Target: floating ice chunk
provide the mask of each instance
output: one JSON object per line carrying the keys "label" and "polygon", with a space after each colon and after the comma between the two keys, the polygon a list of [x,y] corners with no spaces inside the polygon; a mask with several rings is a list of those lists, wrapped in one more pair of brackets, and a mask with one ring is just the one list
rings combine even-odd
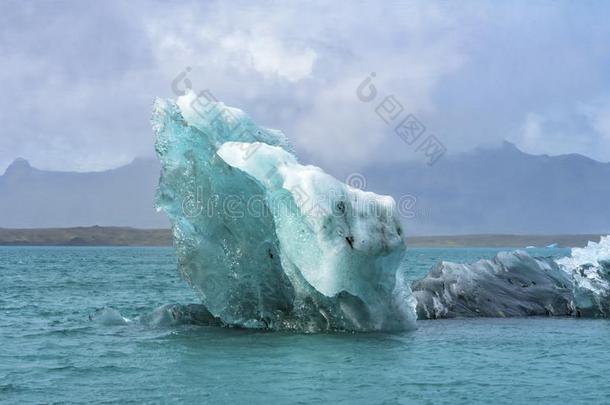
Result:
{"label": "floating ice chunk", "polygon": [[572,315],[572,281],[569,275],[560,269],[554,261],[540,258],[534,258],[522,251],[500,253],[492,260],[481,260],[472,264],[461,264],[441,262],[424,278],[413,283],[412,288],[417,301],[418,317],[427,319],[477,316],[498,317],[540,315]]}
{"label": "floating ice chunk", "polygon": [[155,309],[152,313],[143,315],[137,319],[142,323],[151,326],[168,326],[189,324],[200,325],[219,325],[222,323],[211,314],[207,310],[202,304],[166,304]]}
{"label": "floating ice chunk", "polygon": [[417,301],[417,313],[420,318],[431,318],[485,316],[567,315],[571,316],[610,317],[610,237],[604,236],[599,243],[589,242],[588,247],[572,249],[571,256],[559,259],[533,257],[522,251],[500,253],[492,260],[484,260],[471,264],[440,263],[424,278],[413,283],[412,288]]}
{"label": "floating ice chunk", "polygon": [[184,276],[201,294],[203,303],[210,313],[225,324],[246,327],[310,331],[331,330],[393,330],[411,328],[415,320],[414,302],[403,274],[405,247],[393,200],[348,187],[315,167],[299,165],[282,132],[259,127],[243,112],[213,101],[202,100],[189,93],[176,101],[156,100],[152,122],[156,137],[156,149],[162,168],[156,206],[166,212],[172,223],[179,269]]}
{"label": "floating ice chunk", "polygon": [[99,308],[89,315],[89,320],[96,323],[103,325],[109,326],[116,325],[124,325],[132,321],[127,318],[123,317],[118,310],[110,307],[102,307],[104,308]]}

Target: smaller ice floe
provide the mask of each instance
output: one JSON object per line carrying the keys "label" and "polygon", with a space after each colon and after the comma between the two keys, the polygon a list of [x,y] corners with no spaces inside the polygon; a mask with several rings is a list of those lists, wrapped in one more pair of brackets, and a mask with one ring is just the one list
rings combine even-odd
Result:
{"label": "smaller ice floe", "polygon": [[532,257],[524,251],[501,252],[492,260],[482,260],[472,264],[440,263],[425,277],[413,283],[412,289],[417,301],[417,315],[421,319],[483,316],[492,317],[543,315],[560,316],[610,317],[610,235],[602,238],[599,243],[591,242],[584,248],[573,248],[570,256],[556,260],[552,258]]}
{"label": "smaller ice floe", "polygon": [[537,247],[533,246],[528,246],[524,249],[534,249]]}
{"label": "smaller ice floe", "polygon": [[[201,304],[165,304],[148,313],[133,319],[136,322],[144,325],[151,326],[198,325],[221,325],[222,323],[219,319],[215,317]],[[133,321],[121,315],[119,311],[111,307],[103,307],[96,310],[89,315],[89,320],[99,324],[108,326],[121,325],[125,325]]]}
{"label": "smaller ice floe", "polygon": [[556,248],[558,247],[558,243],[552,243],[546,246],[548,248]]}
{"label": "smaller ice floe", "polygon": [[425,319],[481,316],[486,317],[528,316],[535,315],[572,315],[572,279],[554,261],[542,258],[535,258],[522,251],[500,253],[492,260],[481,260],[472,264],[459,264],[447,262],[441,262],[424,278],[413,283],[412,289],[417,301],[418,318]]}
{"label": "smaller ice floe", "polygon": [[191,324],[198,325],[221,325],[220,319],[216,318],[201,304],[189,304],[185,305],[177,304],[168,304],[156,308],[152,313],[141,316],[138,320],[142,323],[151,326],[167,326]]}
{"label": "smaller ice floe", "polygon": [[109,326],[114,325],[123,325],[127,324],[132,321],[125,317],[123,317],[119,311],[111,307],[104,307],[97,309],[89,315],[89,320],[96,323]]}

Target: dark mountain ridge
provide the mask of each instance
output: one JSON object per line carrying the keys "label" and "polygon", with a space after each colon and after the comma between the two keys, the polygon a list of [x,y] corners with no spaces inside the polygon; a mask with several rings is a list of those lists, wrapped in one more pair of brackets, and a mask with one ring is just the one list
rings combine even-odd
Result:
{"label": "dark mountain ridge", "polygon": [[[407,195],[416,197],[416,204],[403,220],[408,235],[503,234],[610,234],[610,165],[575,154],[557,156],[529,155],[506,141],[500,148],[478,149],[464,154],[443,156],[433,167],[411,161],[369,167],[364,170],[368,190],[391,195],[400,203],[401,197]],[[143,228],[168,228],[170,222],[153,208],[153,200],[158,181],[159,163],[154,159],[135,159],[132,163],[112,170],[84,173],[46,171],[33,168],[25,159],[16,159],[0,178],[0,228],[45,228],[91,226],[95,225]]]}

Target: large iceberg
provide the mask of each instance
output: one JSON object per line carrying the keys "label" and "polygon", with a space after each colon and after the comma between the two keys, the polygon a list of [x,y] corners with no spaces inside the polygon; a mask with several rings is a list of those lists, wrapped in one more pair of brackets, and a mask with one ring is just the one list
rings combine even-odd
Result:
{"label": "large iceberg", "polygon": [[591,242],[584,248],[573,248],[570,256],[558,259],[531,256],[523,251],[499,253],[493,260],[482,260],[472,264],[440,263],[425,277],[414,282],[412,286],[417,302],[417,312],[420,319],[484,316],[492,317],[545,315],[549,316],[610,317],[610,236],[605,236],[597,243]]}
{"label": "large iceberg", "polygon": [[156,138],[155,148],[162,167],[156,203],[171,219],[179,269],[183,276],[201,295],[203,304],[213,317],[228,326],[314,332],[333,330],[358,331],[385,330],[402,330],[412,328],[416,319],[415,302],[404,274],[405,242],[393,199],[349,187],[316,167],[299,164],[283,133],[258,126],[244,112],[189,92],[175,101],[159,99],[155,100],[152,122]]}

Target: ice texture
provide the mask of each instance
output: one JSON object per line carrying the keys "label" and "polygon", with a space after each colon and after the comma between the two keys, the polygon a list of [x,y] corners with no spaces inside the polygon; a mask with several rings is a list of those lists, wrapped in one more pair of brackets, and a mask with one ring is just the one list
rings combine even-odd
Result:
{"label": "ice texture", "polygon": [[599,243],[593,242],[589,242],[587,246],[583,248],[576,248],[572,249],[571,255],[557,260],[558,265],[572,277],[574,285],[574,300],[578,316],[602,316],[606,317],[610,316],[610,236],[605,236],[601,238]]}
{"label": "ice texture", "polygon": [[424,278],[414,282],[412,286],[417,302],[418,318],[427,319],[482,316],[495,317],[540,315],[568,315],[572,313],[572,279],[554,261],[542,258],[535,258],[523,251],[499,253],[493,260],[481,260],[472,264],[459,264],[448,262],[441,262]]}
{"label": "ice texture", "polygon": [[609,317],[610,313],[610,237],[604,236],[599,243],[591,242],[584,248],[573,248],[570,256],[555,260],[551,258],[533,257],[523,251],[501,252],[492,260],[481,260],[473,264],[439,263],[427,276],[414,282],[412,286],[417,302],[417,312],[420,319],[484,316],[493,317],[543,315],[556,316]]}
{"label": "ice texture", "polygon": [[349,187],[316,167],[299,164],[285,136],[279,131],[260,127],[242,111],[195,95],[191,91],[175,101],[158,99],[154,103],[152,123],[156,138],[155,148],[162,167],[156,203],[171,219],[179,271],[201,295],[203,304],[212,317],[229,326],[313,332],[331,330],[361,331],[410,329],[415,323],[415,303],[404,275],[405,244],[393,199]]}

